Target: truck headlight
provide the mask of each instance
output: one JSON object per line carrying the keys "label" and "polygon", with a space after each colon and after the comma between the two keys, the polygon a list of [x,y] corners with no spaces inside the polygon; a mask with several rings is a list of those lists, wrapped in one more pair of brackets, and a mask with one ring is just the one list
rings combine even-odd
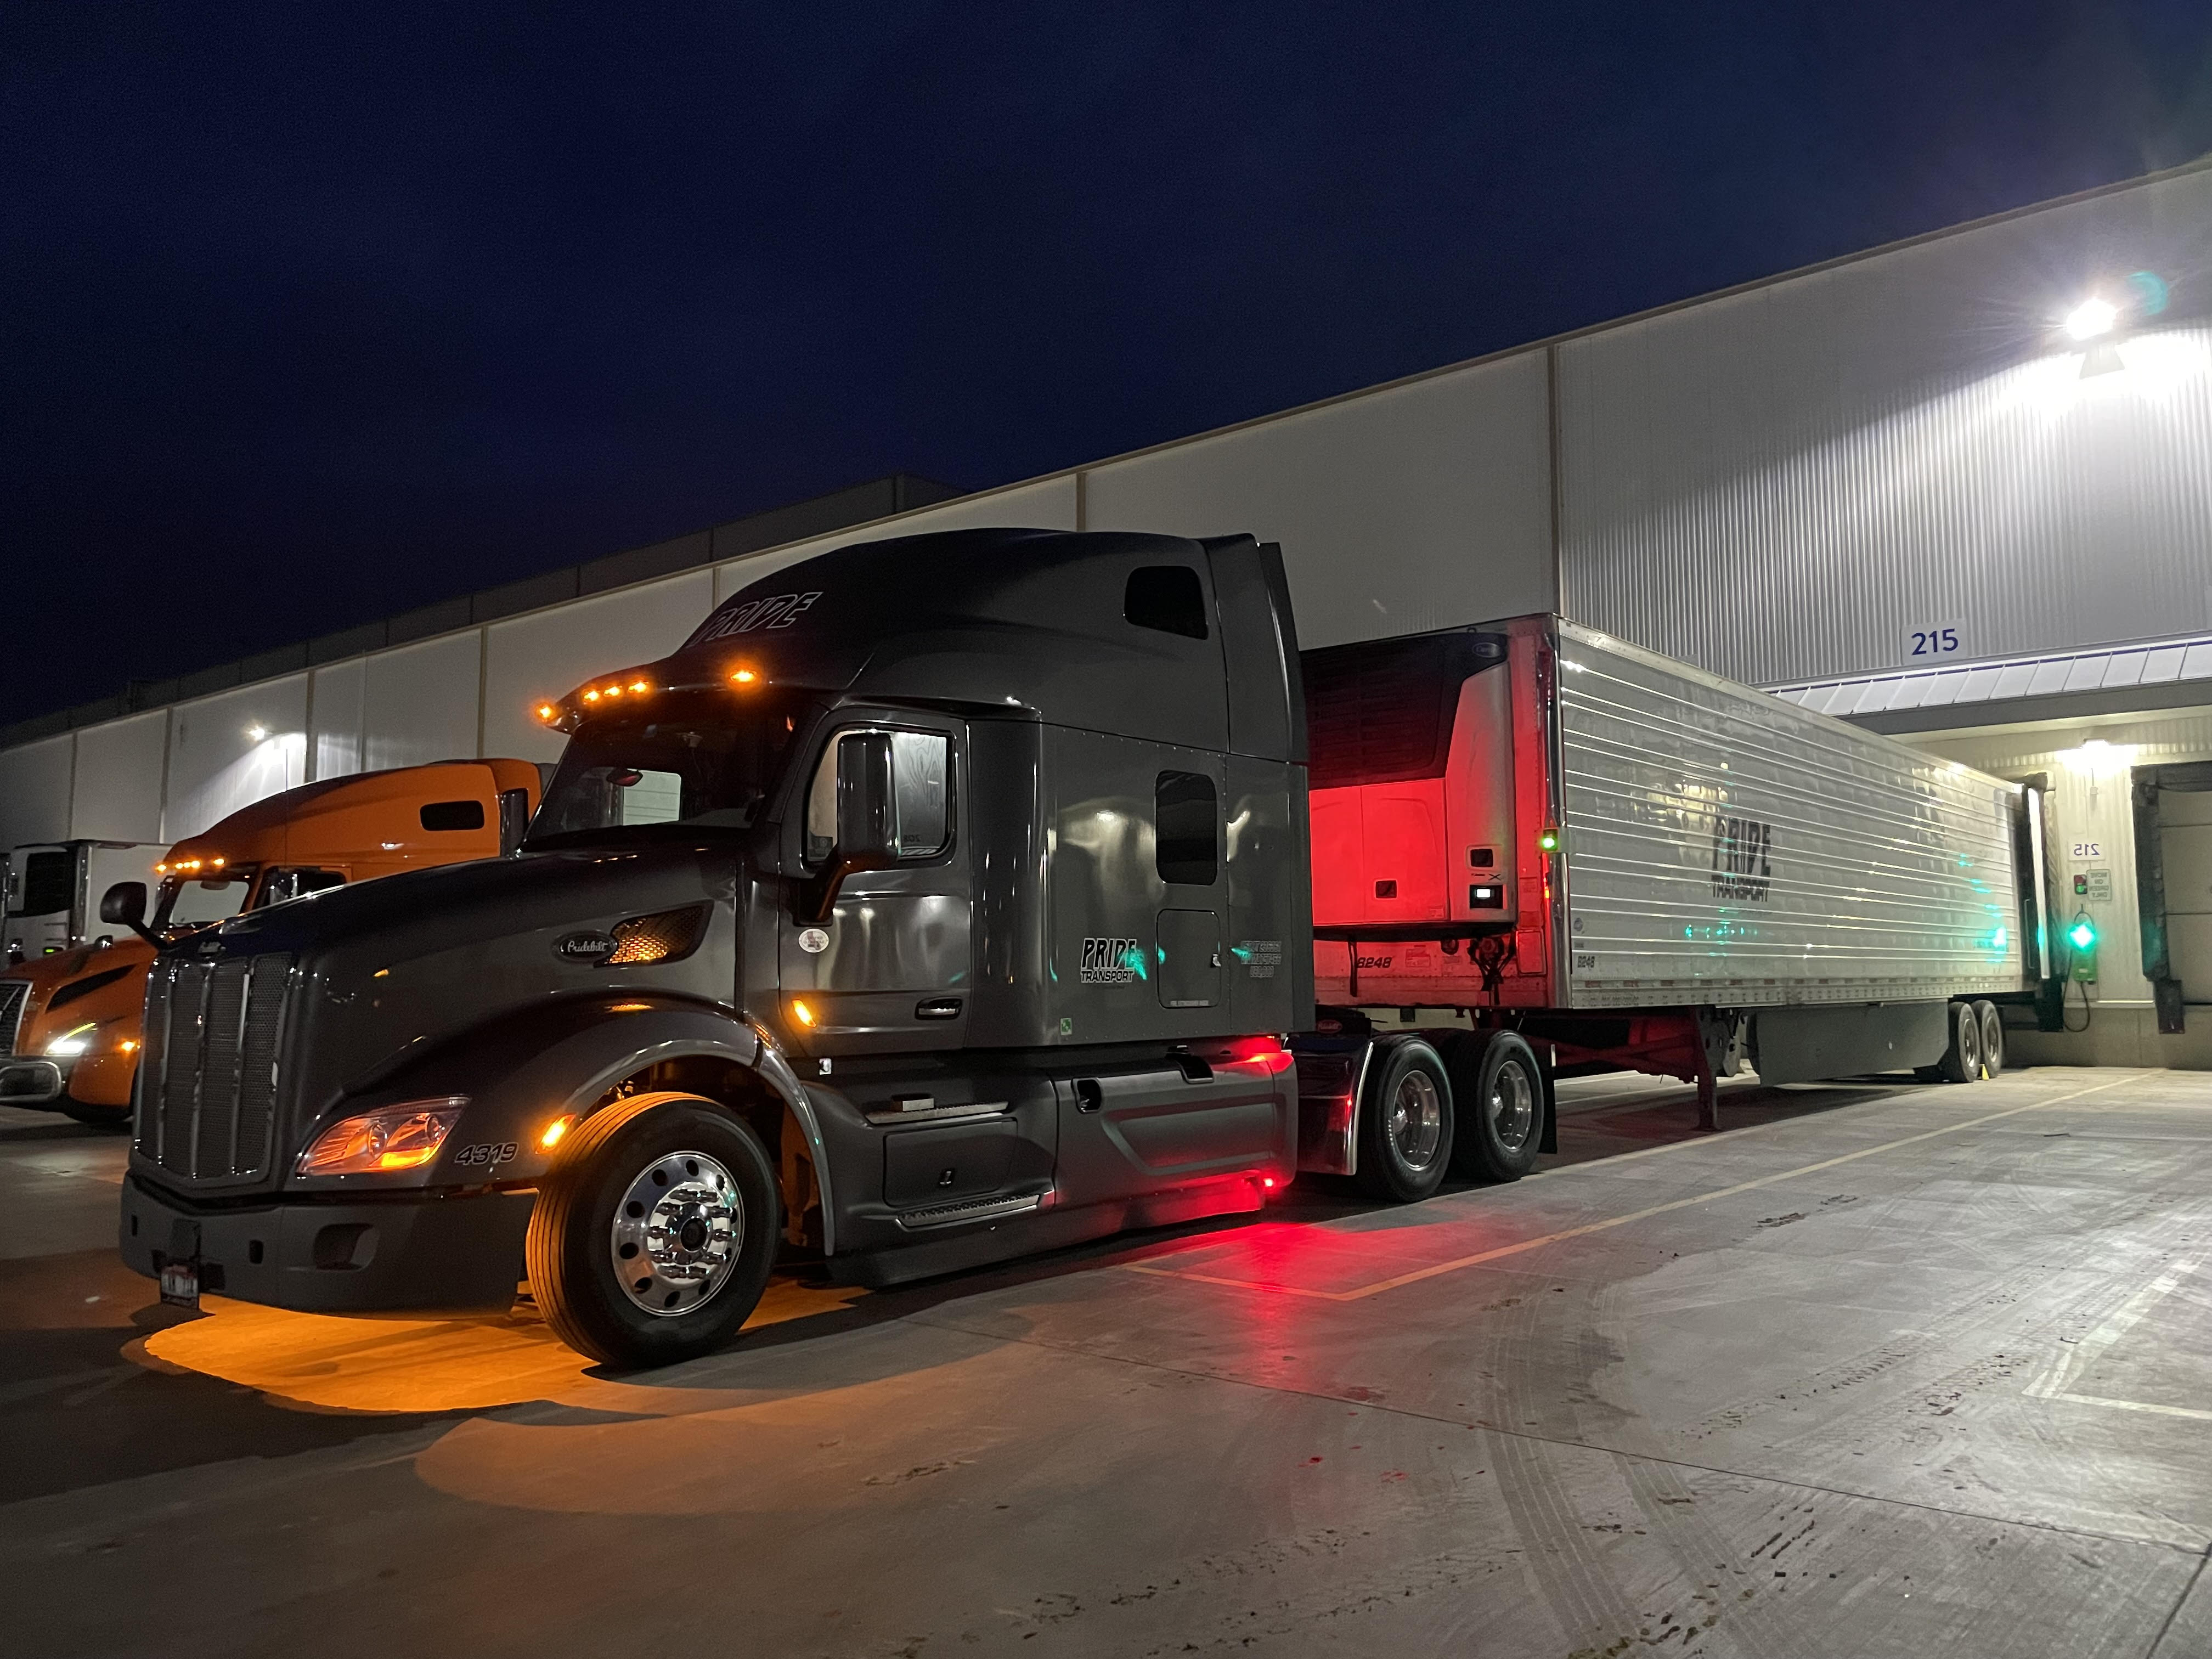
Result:
{"label": "truck headlight", "polygon": [[56,1036],[48,1042],[45,1052],[48,1057],[74,1057],[82,1055],[88,1048],[95,1024],[88,1023]]}
{"label": "truck headlight", "polygon": [[398,1171],[418,1167],[434,1158],[467,1103],[467,1097],[450,1097],[406,1103],[345,1118],[321,1133],[300,1157],[295,1172],[301,1176],[332,1176]]}

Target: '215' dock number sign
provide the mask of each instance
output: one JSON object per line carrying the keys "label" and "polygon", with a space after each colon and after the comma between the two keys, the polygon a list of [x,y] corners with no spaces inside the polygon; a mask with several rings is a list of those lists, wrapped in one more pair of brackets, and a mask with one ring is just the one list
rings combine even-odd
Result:
{"label": "'215' dock number sign", "polygon": [[1955,625],[1912,631],[1909,636],[1908,658],[1919,659],[1954,655],[1961,649],[1961,642]]}

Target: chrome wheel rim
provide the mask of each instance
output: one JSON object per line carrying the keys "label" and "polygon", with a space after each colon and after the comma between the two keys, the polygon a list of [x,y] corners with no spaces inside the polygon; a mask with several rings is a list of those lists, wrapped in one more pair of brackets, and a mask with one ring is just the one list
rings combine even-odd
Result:
{"label": "chrome wheel rim", "polygon": [[729,1170],[714,1158],[700,1152],[681,1151],[665,1154],[641,1171],[617,1206],[610,1232],[610,1258],[617,1283],[634,1306],[659,1318],[690,1314],[714,1297],[730,1280],[740,1253],[744,1221],[744,1203]]}
{"label": "chrome wheel rim", "polygon": [[1413,1070],[1401,1079],[1392,1097],[1388,1127],[1393,1147],[1403,1165],[1412,1172],[1423,1172],[1433,1163],[1442,1136],[1443,1115],[1440,1095],[1431,1079],[1421,1071]]}
{"label": "chrome wheel rim", "polygon": [[1489,1118],[1498,1143],[1508,1152],[1518,1152],[1526,1143],[1533,1129],[1535,1117],[1534,1091],[1531,1079],[1518,1063],[1509,1061],[1500,1066],[1492,1083],[1487,1105]]}

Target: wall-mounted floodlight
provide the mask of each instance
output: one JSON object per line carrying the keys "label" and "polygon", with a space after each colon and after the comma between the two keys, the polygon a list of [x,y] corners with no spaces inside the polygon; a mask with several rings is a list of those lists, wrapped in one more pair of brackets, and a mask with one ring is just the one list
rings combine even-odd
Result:
{"label": "wall-mounted floodlight", "polygon": [[251,741],[258,744],[266,739],[270,734],[267,727],[257,723],[246,727],[245,734]]}
{"label": "wall-mounted floodlight", "polygon": [[2067,314],[2062,324],[2065,331],[2073,339],[2085,341],[2106,335],[2112,331],[2118,317],[2118,308],[2103,299],[2094,296],[2084,301]]}

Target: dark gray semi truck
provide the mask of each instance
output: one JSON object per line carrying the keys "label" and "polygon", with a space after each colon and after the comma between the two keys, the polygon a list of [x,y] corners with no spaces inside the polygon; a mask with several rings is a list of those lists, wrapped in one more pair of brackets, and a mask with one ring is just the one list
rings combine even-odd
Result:
{"label": "dark gray semi truck", "polygon": [[1133,1227],[1256,1207],[1295,1173],[1298,1098],[1284,1035],[1313,1024],[1304,716],[1297,646],[1279,556],[1252,541],[988,530],[852,546],[789,568],[724,602],[672,656],[597,680],[539,711],[568,744],[520,853],[247,914],[164,954],[153,975],[120,1243],[130,1263],[171,1285],[311,1310],[506,1304],[521,1280],[566,1340],[605,1361],[651,1363],[710,1350],[743,1324],[781,1250],[817,1252],[842,1279],[878,1285]]}
{"label": "dark gray semi truck", "polygon": [[1300,653],[1279,556],[1251,539],[982,529],[851,546],[787,567],[726,600],[672,657],[602,677],[538,710],[568,746],[519,853],[276,904],[163,949],[149,978],[121,1248],[176,1299],[206,1290],[301,1310],[506,1306],[522,1281],[562,1338],[603,1361],[644,1364],[707,1352],[744,1322],[780,1255],[817,1259],[838,1279],[879,1285],[1139,1226],[1256,1208],[1302,1169],[1350,1176],[1385,1201],[1429,1196],[1449,1171],[1511,1180],[1551,1141],[1556,1075],[1626,1066],[1694,1080],[1710,1116],[1717,1079],[1748,1065],[1771,1083],[1901,1068],[1965,1083],[2002,1064],[2002,999],[2051,1009],[2063,976],[2037,790],[1999,781],[1547,615]]}

